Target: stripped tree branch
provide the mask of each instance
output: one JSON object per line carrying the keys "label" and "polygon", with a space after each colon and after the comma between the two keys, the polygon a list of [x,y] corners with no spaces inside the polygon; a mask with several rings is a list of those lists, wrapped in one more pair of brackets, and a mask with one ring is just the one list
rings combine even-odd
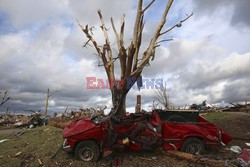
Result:
{"label": "stripped tree branch", "polygon": [[126,50],[124,46],[124,36],[125,20],[125,14],[123,14],[121,20],[120,36],[120,42],[119,40],[120,46],[119,54],[120,60],[121,76],[122,79],[125,76],[126,72],[127,55]]}
{"label": "stripped tree branch", "polygon": [[119,51],[121,47],[120,45],[120,41],[119,36],[116,30],[113,20],[112,16],[111,18],[111,22],[114,33],[115,33],[116,41],[118,49]]}
{"label": "stripped tree branch", "polygon": [[87,45],[90,46],[92,46],[88,43],[92,40],[88,39],[87,43],[86,41],[85,44],[81,47],[86,47]]}
{"label": "stripped tree branch", "polygon": [[113,57],[113,62],[115,62],[118,58],[119,60],[119,57],[115,57],[114,59]]}
{"label": "stripped tree branch", "polygon": [[156,0],[152,0],[142,11],[143,14],[155,1]]}
{"label": "stripped tree branch", "polygon": [[175,28],[176,27],[181,27],[183,22],[184,22],[190,18],[193,14],[192,12],[189,16],[188,14],[187,17],[179,22],[179,23],[176,24],[167,30],[159,34],[161,35],[165,34],[169,32]]}
{"label": "stripped tree branch", "polygon": [[174,39],[172,38],[169,39],[161,40],[156,43],[156,46],[163,42],[173,41],[172,40]]}
{"label": "stripped tree branch", "polygon": [[137,68],[136,70],[132,72],[131,76],[135,76],[142,72],[143,69],[146,64],[148,64],[149,60],[152,55],[152,51],[154,50],[156,42],[164,25],[166,21],[166,17],[169,11],[171,6],[172,6],[173,0],[169,0],[166,6],[160,22],[161,23],[159,23],[154,35],[151,40],[149,45],[147,49],[143,54],[143,59],[141,63]]}
{"label": "stripped tree branch", "polygon": [[[1,100],[0,105],[1,106],[7,102],[9,99],[10,101],[10,98],[8,94],[8,93],[7,89],[3,94],[3,96]],[[1,91],[0,94],[2,93]]]}
{"label": "stripped tree branch", "polygon": [[80,27],[85,34],[88,39],[92,42],[97,52],[99,57],[101,57],[102,53],[97,43],[89,33],[88,25],[85,26],[85,28],[81,25],[77,19],[76,20],[77,22]]}
{"label": "stripped tree branch", "polygon": [[124,35],[125,21],[125,14],[123,14],[121,20],[121,24],[120,37],[120,46],[123,47],[124,47]]}
{"label": "stripped tree branch", "polygon": [[134,57],[134,60],[133,71],[136,70],[138,64],[137,61],[138,63],[137,59],[138,61],[139,52],[141,44],[142,38],[142,34],[145,23],[143,20],[144,18],[143,14],[142,16],[139,28],[137,43],[136,49]]}
{"label": "stripped tree branch", "polygon": [[100,47],[97,43],[92,36],[92,35],[89,34],[89,29],[87,24],[85,27],[85,28],[81,25],[77,19],[76,20],[77,22],[80,27],[88,39],[91,41],[95,48],[98,54],[97,55],[101,58],[105,68],[106,73],[108,77],[109,78],[113,77],[112,73],[110,71],[107,67],[106,64],[107,66],[107,59],[105,55],[106,55],[106,49],[107,51],[106,44],[103,45],[103,50],[101,51]]}
{"label": "stripped tree branch", "polygon": [[112,51],[110,45],[110,43],[106,27],[104,21],[103,17],[101,13],[101,10],[98,10],[98,14],[102,25],[101,26],[102,30],[104,34],[104,36],[106,40],[106,50],[108,55],[109,61],[110,62],[106,65],[104,66],[108,68],[108,71],[111,78],[109,79],[113,79],[115,78],[114,73],[114,64],[112,60],[113,59],[112,55]]}

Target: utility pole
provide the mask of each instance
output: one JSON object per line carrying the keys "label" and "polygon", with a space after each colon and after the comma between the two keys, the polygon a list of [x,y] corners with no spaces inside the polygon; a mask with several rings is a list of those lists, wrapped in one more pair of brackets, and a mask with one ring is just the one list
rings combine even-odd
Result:
{"label": "utility pole", "polygon": [[48,88],[46,97],[45,106],[45,114],[44,112],[45,116],[47,116],[48,108],[49,96],[50,98],[49,92],[49,88]]}
{"label": "utility pole", "polygon": [[9,114],[10,116],[9,112],[9,108],[7,108],[5,116],[7,117]]}

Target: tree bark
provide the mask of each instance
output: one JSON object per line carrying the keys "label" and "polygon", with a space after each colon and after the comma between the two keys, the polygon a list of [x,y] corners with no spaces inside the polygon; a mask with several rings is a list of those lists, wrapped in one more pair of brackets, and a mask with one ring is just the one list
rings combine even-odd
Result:
{"label": "tree bark", "polygon": [[122,116],[126,114],[126,99],[127,93],[128,91],[124,88],[122,89],[114,89],[111,91],[112,95],[113,109],[113,113],[118,116]]}
{"label": "tree bark", "polygon": [[118,110],[116,114],[118,116],[122,116],[126,114],[126,95],[128,94],[123,94],[125,95],[122,95],[120,103]]}

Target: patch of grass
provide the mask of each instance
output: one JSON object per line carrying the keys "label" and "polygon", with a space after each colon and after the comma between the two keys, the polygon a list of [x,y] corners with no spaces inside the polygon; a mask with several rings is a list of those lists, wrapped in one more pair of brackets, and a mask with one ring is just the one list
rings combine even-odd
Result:
{"label": "patch of grass", "polygon": [[216,120],[227,119],[231,119],[233,115],[231,114],[230,114],[223,112],[210,112],[212,113],[208,113],[208,114],[204,116],[204,118],[210,121]]}
{"label": "patch of grass", "polygon": [[[44,126],[46,127],[38,127],[34,129],[30,129],[25,131],[25,133],[18,137],[17,137],[13,134],[5,134],[1,135],[0,140],[3,139],[11,139],[1,144],[0,150],[1,148],[0,155],[0,164],[3,166],[17,166],[29,164],[32,166],[38,166],[38,162],[37,159],[39,158],[44,162],[48,161],[49,157],[53,155],[60,146],[62,142],[62,130],[60,129],[49,126]],[[23,153],[18,156],[14,156],[19,152]]]}
{"label": "patch of grass", "polygon": [[[64,151],[60,151],[56,157],[52,160],[50,159],[55,153],[62,144],[62,129],[57,128],[49,126],[39,127],[32,129],[28,130],[23,134],[17,138],[13,133],[0,133],[0,140],[5,139],[11,139],[5,142],[0,143],[0,167],[26,166],[35,167],[39,166],[38,159],[40,159],[45,167],[53,167],[64,166],[81,167],[114,166],[117,162],[122,163],[121,167],[122,166],[179,166],[181,167],[188,166],[189,163],[185,161],[181,161],[174,158],[152,152],[140,151],[142,152],[119,151],[115,152],[111,155],[107,157],[101,158],[97,163],[79,161],[70,156]],[[19,152],[23,152],[18,156],[14,156]],[[156,160],[151,158],[156,156]],[[151,159],[153,160],[148,160],[146,159]]]}
{"label": "patch of grass", "polygon": [[[81,161],[76,161],[65,152],[61,150],[56,157],[52,161],[51,158],[56,152],[62,144],[63,141],[62,136],[62,129],[57,128],[50,126],[44,126],[26,130],[25,133],[18,137],[15,136],[14,133],[2,134],[1,133],[0,140],[5,139],[10,139],[0,144],[0,166],[8,167],[19,166],[39,166],[38,159],[42,160],[43,166],[94,166],[94,163],[84,163]],[[15,156],[18,152],[22,152],[19,156]]]}

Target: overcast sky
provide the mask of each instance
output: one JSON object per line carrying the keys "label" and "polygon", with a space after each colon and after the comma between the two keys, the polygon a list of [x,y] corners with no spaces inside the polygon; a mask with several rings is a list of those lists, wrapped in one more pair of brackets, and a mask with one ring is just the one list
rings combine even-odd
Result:
{"label": "overcast sky", "polygon": [[[86,39],[75,21],[76,17],[83,25],[88,24],[96,27],[94,36],[99,43],[103,43],[103,35],[99,28],[100,24],[97,13],[97,9],[101,9],[108,28],[112,27],[109,21],[112,15],[118,27],[122,13],[126,14],[125,40],[127,45],[131,39],[137,0],[91,0],[87,1],[79,0],[74,1],[66,0],[23,0],[18,2],[13,0],[0,0],[0,90],[8,90],[12,99],[0,108],[0,112],[9,107],[12,111],[21,112],[26,109],[39,110],[44,110],[44,103],[47,87],[51,90],[53,94],[50,99],[49,106],[49,112],[63,112],[67,105],[71,109],[82,107],[91,107],[106,106],[111,107],[111,95],[109,90],[86,90],[86,77],[94,77],[106,79],[103,67],[98,67],[98,60],[94,48],[81,48]],[[194,15],[179,28],[164,36],[163,40],[173,37],[173,41],[163,44],[156,52],[156,59],[150,63],[150,67],[146,67],[143,73],[143,78],[162,78],[166,81],[171,102],[176,106],[181,106],[194,103],[200,103],[206,99],[208,103],[225,105],[230,102],[250,101],[250,19],[250,0],[175,0],[168,17],[165,30],[193,11]],[[159,20],[167,2],[166,0],[157,0],[146,14],[146,21],[142,49],[146,47]],[[131,90],[127,98],[127,105],[129,112],[134,110],[136,95],[141,93],[144,110],[149,110],[152,102],[155,98],[155,90]],[[110,28],[109,33],[114,44],[114,37]]]}

